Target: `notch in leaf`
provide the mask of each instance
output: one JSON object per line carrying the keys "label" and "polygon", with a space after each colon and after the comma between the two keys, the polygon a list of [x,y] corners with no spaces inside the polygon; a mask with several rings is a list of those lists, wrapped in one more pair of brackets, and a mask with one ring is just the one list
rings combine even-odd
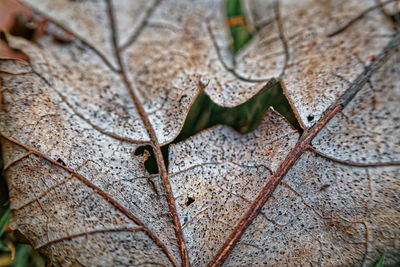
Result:
{"label": "notch in leaf", "polygon": [[[242,134],[248,133],[257,128],[269,107],[272,107],[288,120],[291,125],[301,133],[303,128],[301,128],[280,83],[272,79],[259,93],[246,102],[236,107],[223,107],[214,103],[204,91],[201,92],[191,107],[185,121],[183,128],[178,136],[172,143],[176,143],[186,139],[195,134],[203,130],[218,124],[230,126],[237,131]],[[206,85],[200,84],[201,89]]]}

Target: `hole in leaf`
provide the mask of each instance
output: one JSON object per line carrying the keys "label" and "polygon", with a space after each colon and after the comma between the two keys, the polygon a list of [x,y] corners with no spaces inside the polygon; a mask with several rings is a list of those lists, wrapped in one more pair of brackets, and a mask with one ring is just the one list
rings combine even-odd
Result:
{"label": "hole in leaf", "polygon": [[314,116],[312,115],[308,115],[307,118],[308,121],[310,122],[314,120]]}
{"label": "hole in leaf", "polygon": [[[287,99],[279,82],[268,85],[258,94],[246,102],[236,107],[231,108],[220,106],[214,103],[204,91],[200,93],[192,105],[189,111],[181,131],[177,137],[170,143],[161,147],[166,165],[168,169],[168,150],[169,144],[174,144],[184,140],[192,136],[201,131],[216,125],[226,125],[231,127],[240,133],[245,134],[250,132],[257,128],[269,107],[273,107],[278,112],[287,119],[290,124],[301,133],[303,132],[302,128],[297,120],[288,100]],[[200,83],[200,87],[206,86]]]}
{"label": "hole in leaf", "polygon": [[397,28],[400,27],[400,11],[399,13],[391,14],[390,13],[389,17],[392,21],[393,23]]}
{"label": "hole in leaf", "polygon": [[301,132],[303,132],[288,101],[279,82],[277,82],[270,86],[265,87],[260,93],[241,105],[232,108],[219,106],[213,102],[205,92],[201,92],[191,107],[188,114],[183,127],[180,133],[172,143],[176,143],[186,139],[200,131],[218,124],[226,125],[231,127],[240,133],[244,134],[252,131],[258,126],[269,107],[272,107],[287,119],[292,126]]}
{"label": "hole in leaf", "polygon": [[253,38],[253,34],[249,26],[247,25],[246,20],[244,13],[242,9],[241,0],[226,0],[226,12],[227,22],[232,40],[232,49],[235,54],[247,44]]}
{"label": "hole in leaf", "polygon": [[57,162],[63,165],[63,166],[67,166],[66,165],[62,159],[60,157],[59,159],[58,157]]}
{"label": "hole in leaf", "polygon": [[158,167],[155,155],[153,149],[150,145],[145,145],[147,146],[143,146],[139,147],[136,149],[134,154],[137,155],[143,155],[147,156],[147,158],[144,163],[145,169],[151,174],[155,174],[159,173]]}
{"label": "hole in leaf", "polygon": [[195,200],[194,198],[190,197],[188,197],[186,204],[186,206],[188,206],[192,204]]}

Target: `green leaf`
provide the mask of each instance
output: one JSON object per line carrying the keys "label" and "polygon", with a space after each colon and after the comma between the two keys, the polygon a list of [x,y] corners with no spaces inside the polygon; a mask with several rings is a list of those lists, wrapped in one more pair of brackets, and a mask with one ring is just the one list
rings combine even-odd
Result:
{"label": "green leaf", "polygon": [[241,6],[241,0],[227,0],[226,3],[226,8],[227,16],[228,18],[232,17],[239,16],[243,15],[243,12]]}
{"label": "green leaf", "polygon": [[226,10],[227,22],[229,27],[230,33],[232,40],[232,44],[233,52],[236,53],[242,48],[251,40],[253,35],[250,28],[247,24],[245,18],[244,13],[242,9],[240,0],[226,0]]}
{"label": "green leaf", "polygon": [[381,267],[385,266],[382,264],[384,264],[385,254],[386,252],[384,251],[381,255],[378,261],[375,266],[376,267]]}
{"label": "green leaf", "polygon": [[6,252],[10,251],[10,247],[5,243],[1,240],[0,241],[0,251],[4,251]]}
{"label": "green leaf", "polygon": [[0,236],[2,236],[4,232],[4,231],[8,224],[11,217],[11,210],[8,208],[1,218],[0,221]]}
{"label": "green leaf", "polygon": [[17,245],[16,251],[15,258],[12,265],[14,267],[22,267],[27,266],[27,262],[32,249],[29,245]]}

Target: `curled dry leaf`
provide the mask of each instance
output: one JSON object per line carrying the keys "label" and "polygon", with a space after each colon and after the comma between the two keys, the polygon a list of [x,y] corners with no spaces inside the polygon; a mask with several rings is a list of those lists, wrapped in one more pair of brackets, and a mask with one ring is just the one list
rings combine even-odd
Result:
{"label": "curled dry leaf", "polygon": [[[29,10],[25,7],[16,1],[10,0],[4,0],[0,2],[0,32],[10,30],[13,24],[18,16],[24,14],[22,15],[29,18]],[[28,59],[23,53],[15,51],[9,47],[7,45],[3,38],[2,34],[0,34],[0,58],[9,58],[26,60]]]}
{"label": "curled dry leaf", "polygon": [[[10,35],[6,36],[10,46],[23,51],[30,59],[30,63],[6,59],[0,61],[3,108],[0,113],[1,142],[13,213],[12,226],[23,234],[56,265],[134,265],[197,266],[226,264],[230,266],[267,265],[317,265],[334,266],[372,264],[383,250],[387,250],[386,263],[399,263],[398,229],[400,213],[398,208],[400,151],[399,91],[399,52],[400,36],[384,12],[373,0],[331,1],[246,1],[245,9],[256,32],[252,41],[235,56],[229,50],[229,38],[222,1],[110,1],[26,1],[35,16],[49,20],[45,33],[35,43]],[[169,143],[179,134],[189,109],[201,89],[218,104],[231,107],[244,103],[263,89],[271,79],[280,80],[304,131],[300,136],[277,111],[269,110],[255,131],[242,136],[225,126],[214,127],[170,147],[167,166],[160,146]],[[152,145],[158,166],[159,174],[149,174],[143,166],[148,154],[136,155],[135,150],[144,145]],[[68,42],[59,42],[53,36],[65,36]]]}

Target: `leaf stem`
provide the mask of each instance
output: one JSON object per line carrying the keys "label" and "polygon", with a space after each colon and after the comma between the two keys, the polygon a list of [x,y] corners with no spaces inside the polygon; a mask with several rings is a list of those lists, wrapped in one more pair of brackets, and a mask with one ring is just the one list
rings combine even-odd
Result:
{"label": "leaf stem", "polygon": [[183,267],[191,265],[190,264],[187,250],[183,235],[182,226],[181,226],[175,203],[175,199],[173,196],[172,190],[160,145],[154,130],[145,112],[143,107],[135,93],[127,77],[121,56],[117,41],[116,22],[114,18],[113,6],[112,5],[111,0],[107,0],[108,12],[112,34],[112,39],[115,55],[117,59],[123,81],[126,86],[135,105],[146,128],[152,142],[152,146],[155,154],[159,169],[161,179],[162,179],[168,203],[169,208],[172,218],[179,248],[181,258]]}

